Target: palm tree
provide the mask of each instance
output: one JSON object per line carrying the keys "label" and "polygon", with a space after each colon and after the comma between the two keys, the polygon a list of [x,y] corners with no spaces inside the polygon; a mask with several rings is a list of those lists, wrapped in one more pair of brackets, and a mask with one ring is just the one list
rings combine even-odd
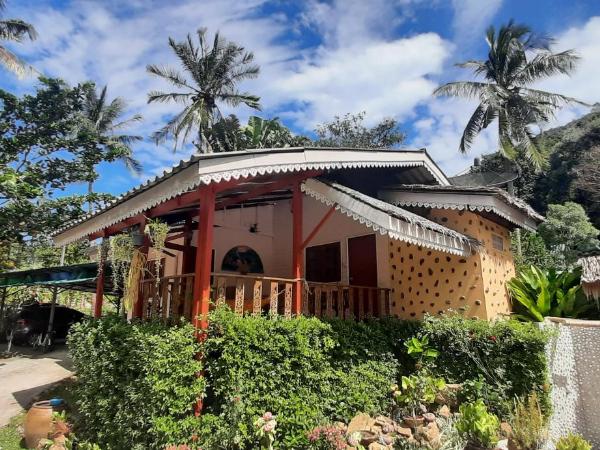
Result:
{"label": "palm tree", "polygon": [[176,102],[184,105],[184,109],[174,117],[160,130],[153,135],[158,144],[171,135],[175,140],[175,150],[180,139],[182,144],[186,142],[191,132],[197,129],[199,142],[195,142],[201,151],[208,152],[213,151],[204,135],[213,124],[222,118],[218,104],[223,103],[233,107],[243,104],[255,109],[260,109],[259,97],[245,92],[239,92],[237,87],[240,82],[258,75],[259,67],[253,64],[254,55],[235,43],[223,39],[216,33],[211,46],[207,40],[207,30],[203,27],[197,31],[198,45],[189,34],[185,41],[177,42],[169,37],[169,44],[179,59],[187,76],[175,69],[153,65],[147,65],[148,72],[167,80],[179,90],[175,92],[154,91],[149,93],[148,102]]}
{"label": "palm tree", "polygon": [[507,25],[501,27],[497,33],[493,26],[489,27],[486,34],[486,40],[489,47],[488,59],[484,61],[471,60],[457,65],[461,67],[471,69],[476,76],[483,76],[484,81],[463,81],[448,83],[436,89],[433,95],[464,97],[478,100],[479,104],[465,127],[458,150],[462,153],[466,153],[475,137],[497,119],[499,136],[499,152],[508,159],[513,160],[519,151],[530,158],[537,170],[541,170],[546,159],[534,140],[532,125],[539,125],[549,121],[560,106],[573,102],[582,103],[575,99],[561,95],[531,88],[532,84],[557,74],[571,74],[579,58],[572,49],[557,53],[550,52],[551,38],[536,35],[526,26],[516,24],[511,20]]}
{"label": "palm tree", "polygon": [[281,124],[278,118],[266,119],[256,116],[251,116],[248,120],[248,124],[242,130],[246,138],[246,144],[247,148],[280,148],[294,146],[300,146],[306,144],[308,140],[306,137],[293,135],[288,128]]}
{"label": "palm tree", "polygon": [[[117,160],[123,162],[129,171],[137,175],[141,170],[141,165],[133,156],[132,144],[143,139],[141,136],[120,133],[123,129],[134,123],[142,120],[142,116],[138,114],[126,119],[122,119],[126,106],[125,100],[117,96],[110,102],[107,97],[107,86],[104,86],[99,95],[94,87],[88,90],[84,104],[84,115],[80,132],[93,133],[100,150],[96,147],[87,152],[84,160],[89,168],[90,176],[88,182],[88,195],[93,195],[93,184],[97,177],[95,167],[99,163],[103,161],[113,162]],[[92,201],[90,200],[88,207],[91,213]]]}
{"label": "palm tree", "polygon": [[[18,19],[9,19],[5,20],[0,20],[0,41],[6,41],[21,42],[26,35],[30,40],[35,40],[37,36],[35,28],[30,24]],[[20,77],[24,76],[29,71],[33,69],[25,63],[12,52],[2,45],[0,45],[0,62],[9,70],[13,72]],[[6,0],[0,0],[0,12],[6,8]]]}

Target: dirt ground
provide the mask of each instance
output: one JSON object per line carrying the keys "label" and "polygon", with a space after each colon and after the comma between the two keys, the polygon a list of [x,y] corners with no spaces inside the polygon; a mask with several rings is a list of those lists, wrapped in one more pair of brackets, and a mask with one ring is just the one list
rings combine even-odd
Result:
{"label": "dirt ground", "polygon": [[[29,406],[33,398],[56,383],[72,375],[72,366],[65,346],[61,346],[51,352],[45,354],[33,352],[31,348],[25,347],[13,347],[13,351],[21,352],[20,355],[5,359],[0,359],[0,427],[7,425],[11,417],[17,415],[25,408]],[[6,350],[6,344],[0,344],[0,354]]]}

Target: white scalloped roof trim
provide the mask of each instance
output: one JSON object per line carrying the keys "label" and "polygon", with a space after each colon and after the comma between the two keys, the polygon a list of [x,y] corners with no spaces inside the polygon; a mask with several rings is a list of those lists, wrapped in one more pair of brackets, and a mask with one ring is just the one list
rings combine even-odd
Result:
{"label": "white scalloped roof trim", "polygon": [[[198,166],[193,164],[180,171],[173,173],[173,168],[168,172],[128,192],[113,201],[104,208],[83,217],[62,227],[51,234],[55,244],[60,246],[69,244],[132,217],[142,213],[162,203],[192,190],[203,184],[208,184],[241,179],[262,175],[299,172],[309,170],[327,170],[343,168],[396,167],[425,167],[430,174],[436,176],[423,161],[398,161],[392,162],[364,161],[362,162],[332,162],[291,164],[266,166],[259,166],[237,170],[220,171],[203,175],[198,175]],[[76,233],[76,231],[88,221],[89,224]]]}
{"label": "white scalloped roof trim", "polygon": [[399,206],[416,207],[422,207],[438,209],[463,210],[468,210],[474,212],[491,212],[518,226],[522,226],[534,231],[536,229],[529,226],[521,220],[516,219],[495,207],[487,205],[462,204],[450,203],[410,201],[405,201],[399,200],[392,203]]}
{"label": "white scalloped roof trim", "polygon": [[[408,220],[402,220],[373,208],[365,202],[360,202],[367,207],[372,209],[374,214],[386,214],[389,219],[390,226],[384,226],[368,218],[366,214],[360,212],[341,201],[339,197],[333,198],[322,192],[310,188],[306,183],[302,183],[303,192],[328,206],[335,205],[335,209],[356,221],[383,235],[387,235],[391,238],[435,250],[460,256],[467,256],[471,254],[472,248],[466,240],[462,241],[456,237],[445,235],[440,232],[434,231]],[[318,183],[330,187],[311,178],[311,183]],[[454,233],[453,229],[447,231]]]}

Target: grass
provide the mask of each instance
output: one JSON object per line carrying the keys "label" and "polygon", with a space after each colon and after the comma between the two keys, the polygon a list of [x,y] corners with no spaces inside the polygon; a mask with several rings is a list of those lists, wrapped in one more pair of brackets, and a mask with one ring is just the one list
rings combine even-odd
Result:
{"label": "grass", "polygon": [[[23,412],[12,418],[7,426],[0,428],[0,450],[21,450],[25,448],[23,439],[21,434],[22,424],[25,416],[25,412]],[[22,441],[24,445],[21,445]]]}

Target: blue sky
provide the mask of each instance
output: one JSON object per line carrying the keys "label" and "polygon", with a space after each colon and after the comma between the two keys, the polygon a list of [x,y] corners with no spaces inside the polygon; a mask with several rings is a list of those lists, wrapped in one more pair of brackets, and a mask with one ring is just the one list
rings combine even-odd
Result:
{"label": "blue sky", "polygon": [[[146,105],[147,91],[168,88],[162,81],[148,75],[144,68],[150,63],[173,65],[178,64],[167,45],[169,35],[179,40],[200,27],[215,31],[253,51],[261,68],[261,75],[241,87],[261,96],[262,117],[278,117],[295,132],[310,134],[316,125],[337,115],[365,111],[369,122],[392,116],[398,119],[408,137],[405,148],[425,148],[450,176],[465,169],[476,155],[496,150],[496,136],[493,129],[483,133],[468,156],[459,155],[457,149],[462,129],[475,105],[469,101],[432,98],[431,93],[442,82],[469,78],[469,74],[454,67],[454,63],[469,59],[483,59],[487,51],[482,33],[489,24],[499,25],[512,18],[557,39],[555,49],[575,48],[583,59],[573,77],[559,77],[544,81],[539,87],[579,98],[590,103],[600,102],[600,2],[596,0],[341,0],[337,1],[191,0],[156,1],[144,0],[10,0],[4,17],[19,17],[35,25],[40,35],[37,41],[14,45],[12,49],[46,75],[60,77],[72,83],[92,79],[99,85],[108,84],[110,97],[121,96],[127,100],[130,113],[142,113],[144,121],[129,131],[147,137],[179,109],[177,105]],[[135,156],[143,164],[144,174],[134,177],[119,163],[101,166],[97,190],[118,194],[161,172],[190,153],[189,148],[173,153],[171,145],[157,146],[147,140],[135,146]],[[19,93],[33,91],[35,79],[18,80],[6,71],[0,71],[0,87]],[[554,125],[564,123],[588,112],[583,107],[560,110]],[[239,107],[234,111],[244,121],[252,111]]]}

